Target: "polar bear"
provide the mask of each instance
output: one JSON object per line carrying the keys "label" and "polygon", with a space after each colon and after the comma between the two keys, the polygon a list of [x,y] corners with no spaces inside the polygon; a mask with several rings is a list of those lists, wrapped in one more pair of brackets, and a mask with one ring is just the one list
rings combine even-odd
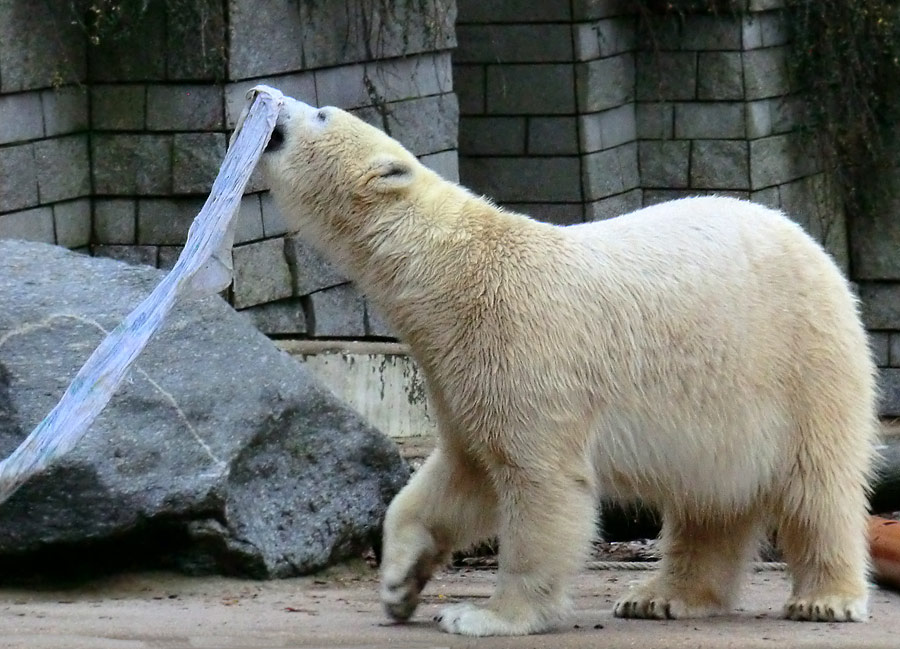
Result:
{"label": "polar bear", "polygon": [[304,236],[355,280],[405,341],[424,371],[441,432],[436,450],[389,506],[384,526],[381,596],[388,615],[402,621],[411,617],[425,584],[452,551],[498,535],[499,567],[495,592],[486,602],[448,605],[435,618],[444,631],[477,636],[531,634],[551,629],[567,610],[567,585],[581,566],[596,528],[599,497],[647,503],[661,510],[662,561],[654,576],[615,603],[614,615],[635,618],[689,618],[730,610],[745,566],[762,535],[774,528],[794,584],[783,614],[796,620],[861,621],[867,613],[867,491],[876,430],[874,368],[849,284],[819,245],[778,211],[722,196],[694,198],[660,204],[609,220],[559,228],[503,209],[432,172],[389,136],[335,107],[316,108],[288,98],[261,163],[277,202],[293,230]]}

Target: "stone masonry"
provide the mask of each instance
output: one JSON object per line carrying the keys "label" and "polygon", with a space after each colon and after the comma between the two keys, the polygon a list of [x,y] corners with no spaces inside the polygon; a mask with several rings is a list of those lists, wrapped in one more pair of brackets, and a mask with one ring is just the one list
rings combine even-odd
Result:
{"label": "stone masonry", "polygon": [[802,123],[802,98],[791,85],[788,64],[790,32],[782,0],[748,0],[745,11],[690,14],[638,12],[628,0],[576,0],[571,3],[460,0],[454,73],[460,106],[460,173],[462,182],[510,207],[554,223],[574,223],[610,217],[644,206],[679,197],[711,193],[748,199],[785,211],[819,240],[858,286],[882,389],[881,414],[900,417],[900,172],[887,170],[882,185],[891,189],[880,207],[848,223],[836,192]]}
{"label": "stone masonry", "polygon": [[[450,50],[454,45],[455,4],[450,0],[403,0],[386,4],[359,0],[343,3],[322,3],[305,0],[259,3],[248,0],[152,0],[131,30],[90,45],[66,3],[31,3],[24,0],[0,0],[0,236],[45,241],[139,264],[168,268],[176,262],[191,222],[201,208],[224,156],[228,136],[245,101],[245,91],[258,83],[267,83],[311,104],[339,106],[390,132],[435,170],[454,181],[458,179],[456,160],[458,110],[452,83]],[[235,280],[228,297],[267,334],[358,338],[391,336],[347,281],[299,241],[285,236],[290,227],[257,178],[241,203],[234,254]]]}
{"label": "stone masonry", "polygon": [[[745,11],[679,15],[637,10],[630,0],[574,0],[570,2],[445,0],[351,1],[340,3],[294,0],[261,3],[250,0],[149,0],[146,13],[123,34],[91,44],[73,18],[71,4],[0,0],[0,236],[36,240],[161,268],[171,268],[218,169],[247,88],[265,82],[310,103],[338,105],[390,132],[439,173],[539,219],[564,224],[605,218],[671,198],[708,193],[733,195],[783,209],[819,239],[858,285],[884,392],[883,413],[900,417],[900,188],[900,173],[886,171],[883,185],[895,189],[874,212],[848,221],[802,125],[801,99],[788,79],[789,31],[781,0],[747,0]],[[339,273],[296,238],[257,177],[242,203],[234,252],[235,280],[228,299],[270,336],[389,340],[393,333]]]}

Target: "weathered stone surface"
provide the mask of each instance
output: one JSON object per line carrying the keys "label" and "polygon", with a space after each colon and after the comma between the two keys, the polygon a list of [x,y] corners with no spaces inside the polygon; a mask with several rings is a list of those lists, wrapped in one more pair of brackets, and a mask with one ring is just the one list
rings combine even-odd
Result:
{"label": "weathered stone surface", "polygon": [[[365,548],[377,532],[388,501],[409,475],[394,446],[317,383],[301,365],[278,349],[218,297],[180,303],[137,362],[131,375],[79,444],[45,472],[31,479],[0,508],[0,552],[27,559],[27,553],[64,544],[84,544],[79,560],[101,560],[100,552],[138,541],[149,554],[138,563],[159,562],[152,549],[166,545],[168,563],[190,570],[218,571],[257,577],[286,577],[313,571]],[[0,392],[9,398],[0,425],[0,453],[8,454],[53,406],[81,364],[109,330],[161,280],[162,272],[82,256],[45,245],[0,242],[0,302],[11,307],[0,310]]]}
{"label": "weathered stone surface", "polygon": [[779,12],[772,12],[758,13],[754,12],[744,16],[742,20],[742,32],[743,48],[747,50],[783,45],[789,41],[790,35],[786,16]]}
{"label": "weathered stone surface", "polygon": [[487,112],[494,114],[566,114],[573,113],[575,108],[575,99],[572,90],[574,80],[572,66],[564,64],[511,64],[487,66]]}
{"label": "weathered stone surface", "polygon": [[134,199],[96,198],[94,202],[94,230],[97,244],[128,244],[136,242],[136,204]]}
{"label": "weathered stone surface", "polygon": [[485,84],[485,67],[480,65],[454,65],[454,88],[459,100],[459,108],[462,115],[478,115],[486,112]]}
{"label": "weathered stone surface", "polygon": [[218,84],[166,85],[152,84],[147,87],[147,129],[163,131],[196,130],[220,130],[224,124],[224,112],[223,107],[224,87]]}
{"label": "weathered stone surface", "polygon": [[456,150],[448,150],[422,156],[419,159],[421,163],[447,180],[454,182],[459,182],[459,169],[458,154]]}
{"label": "weathered stone surface", "polygon": [[292,278],[285,254],[284,240],[279,238],[266,240],[235,247],[233,251],[234,277],[233,288],[234,304],[237,309],[293,296]]}
{"label": "weathered stone surface", "polygon": [[0,96],[0,145],[16,142],[21,142],[39,138],[44,135],[44,131],[41,108],[41,99],[39,91],[5,96]]}
{"label": "weathered stone surface", "polygon": [[301,46],[306,68],[315,68],[376,59],[385,59],[430,51],[446,50],[455,47],[456,0],[396,0],[392,2],[374,3],[369,0],[349,0],[341,3],[300,2],[300,20],[302,25]]}
{"label": "weathered stone surface", "polygon": [[900,368],[881,368],[878,373],[878,384],[880,392],[879,414],[884,417],[895,417],[900,416]]}
{"label": "weathered stone surface", "polygon": [[674,137],[674,104],[665,102],[639,102],[634,105],[637,130],[637,134],[640,139],[670,139]]}
{"label": "weathered stone surface", "polygon": [[791,218],[798,223],[814,238],[821,243],[845,272],[849,271],[849,259],[846,216],[841,195],[827,174],[821,173],[778,186],[782,210]]}
{"label": "weathered stone surface", "polygon": [[688,186],[689,182],[690,142],[674,140],[648,140],[639,142],[639,163],[641,179],[641,185],[645,187],[668,188],[683,188]]}
{"label": "weathered stone surface", "polygon": [[635,189],[630,191],[603,199],[589,203],[586,207],[585,221],[594,221],[612,218],[634,211],[642,207],[643,191],[640,189]]}
{"label": "weathered stone surface", "polygon": [[86,39],[80,28],[72,18],[71,9],[68,2],[30,2],[18,0],[4,0],[0,6],[0,92],[14,92],[84,81],[86,77],[85,54]]}
{"label": "weathered stone surface", "polygon": [[[728,12],[723,12],[719,14],[697,14],[685,16],[681,29],[681,48],[687,50],[740,50],[742,46],[742,24],[740,18]],[[672,20],[676,19],[673,15]]]}
{"label": "weathered stone surface", "polygon": [[528,118],[528,131],[527,152],[532,155],[570,155],[579,154],[577,118],[573,116],[555,117],[544,117],[537,116]]}
{"label": "weathered stone surface", "polygon": [[[376,96],[380,102],[391,102],[453,92],[453,77],[451,61],[449,53],[439,53],[410,56],[395,59],[371,61],[365,64],[363,84],[368,90],[371,96]],[[321,95],[322,89],[317,86],[321,102],[326,103]],[[317,84],[321,76],[317,73]]]}
{"label": "weathered stone surface", "polygon": [[174,267],[184,248],[183,246],[160,246],[158,250],[157,263],[157,267],[163,270],[170,270]]}
{"label": "weathered stone surface", "polygon": [[228,76],[231,81],[297,70],[304,68],[303,54],[301,46],[303,27],[301,20],[299,2],[277,2],[261,11],[258,4],[250,0],[229,0],[228,15],[229,42],[228,63]]}
{"label": "weathered stone surface", "polygon": [[[526,117],[508,117],[474,116],[472,117],[461,117],[459,125],[459,146],[464,155],[523,155],[526,151]],[[572,127],[574,135],[574,118],[560,118],[573,121]],[[532,118],[532,123],[538,118]]]}
{"label": "weathered stone surface", "polygon": [[240,313],[247,316],[256,328],[268,335],[302,335],[308,333],[305,302],[305,298],[289,298],[284,300],[262,304],[242,310]]}
{"label": "weathered stone surface", "polygon": [[396,339],[396,335],[392,329],[382,317],[373,305],[366,299],[365,303],[366,335],[375,337]]}
{"label": "weathered stone surface", "polygon": [[94,129],[103,130],[142,130],[145,125],[147,86],[134,84],[116,85],[96,85],[91,88],[91,121]]}
{"label": "weathered stone surface", "polygon": [[178,194],[208,194],[218,173],[226,151],[226,135],[222,133],[175,133],[173,140],[173,191]]}
{"label": "weathered stone surface", "polygon": [[638,166],[637,144],[633,142],[616,148],[589,154],[583,157],[582,175],[585,198],[589,201],[600,199],[625,192],[640,186],[640,176]]}
{"label": "weathered stone surface", "polygon": [[[891,336],[888,332],[882,331],[868,331],[869,344],[875,364],[879,367],[885,367],[890,365]],[[899,344],[897,349],[898,355],[898,360],[900,360],[900,346]],[[900,336],[897,340],[900,341]]]}
{"label": "weathered stone surface", "polygon": [[691,187],[707,189],[750,189],[750,184],[747,142],[740,140],[698,140],[693,143],[691,155]]}
{"label": "weathered stone surface", "polygon": [[34,153],[37,172],[40,203],[47,203],[84,196],[90,194],[90,183],[88,145],[88,138],[85,134],[40,140],[34,143]]}
{"label": "weathered stone surface", "polygon": [[86,88],[82,86],[66,86],[58,88],[42,91],[41,95],[44,123],[45,135],[51,137],[88,129],[88,96]]}
{"label": "weathered stone surface", "polygon": [[229,27],[230,31],[229,78],[236,80],[303,69],[317,68],[358,62],[375,58],[390,58],[426,51],[446,50],[454,46],[455,3],[448,0],[402,1],[387,3],[372,3],[365,0],[353,0],[342,3],[284,2],[260,12],[257,3],[250,0],[229,0]]}
{"label": "weathered stone surface", "polygon": [[170,3],[167,18],[166,64],[167,78],[171,80],[202,80],[215,79],[220,80],[225,77],[226,47],[225,0],[200,0],[188,3]]}
{"label": "weathered stone surface", "polygon": [[34,156],[34,148],[32,144],[23,144],[0,147],[0,212],[16,210],[33,206],[38,203],[37,174]]}
{"label": "weathered stone surface", "polygon": [[264,234],[262,216],[262,211],[260,201],[260,194],[250,194],[242,197],[235,226],[235,244],[239,244],[264,238]]}
{"label": "weathered stone surface", "polygon": [[697,53],[693,52],[642,52],[637,55],[637,76],[636,87],[637,99],[644,101],[690,100],[695,98],[697,85],[697,67],[696,63]]}
{"label": "weathered stone surface", "polygon": [[365,335],[365,304],[363,299],[351,284],[345,284],[313,293],[308,298],[311,305],[313,328],[312,333],[317,336],[326,337],[360,337]]}
{"label": "weathered stone surface", "polygon": [[580,202],[558,203],[518,203],[508,202],[501,205],[505,208],[525,214],[540,221],[562,225],[580,223],[584,221],[584,208]]}
{"label": "weathered stone surface", "polygon": [[879,280],[900,281],[900,221],[897,216],[900,205],[900,168],[880,170],[877,185],[880,191],[875,194],[876,200],[873,207],[857,218],[850,219],[850,251],[855,278],[863,280]]}
{"label": "weathered stone surface", "polygon": [[576,202],[581,200],[579,173],[580,166],[577,156],[564,157],[504,157],[464,158],[460,160],[460,175],[462,184],[501,202]]}
{"label": "weathered stone surface", "polygon": [[709,100],[738,100],[744,98],[743,73],[743,64],[741,52],[701,52],[698,56],[698,72],[697,93],[698,99]]}
{"label": "weathered stone surface", "polygon": [[890,282],[881,283],[864,281],[857,284],[862,305],[861,311],[864,324],[869,330],[900,330],[900,283]]}
{"label": "weathered stone surface", "polygon": [[583,61],[612,56],[634,50],[636,43],[636,22],[633,16],[603,19],[592,23],[577,23],[573,25],[575,45],[575,56],[577,60]]}
{"label": "weathered stone surface", "polygon": [[293,283],[293,294],[297,296],[303,296],[320,290],[347,283],[349,279],[299,236],[287,237],[284,241],[286,257]]}
{"label": "weathered stone surface", "polygon": [[486,25],[470,24],[457,27],[457,36],[459,43],[454,58],[461,63],[532,63],[567,62],[572,60],[573,54],[572,36],[570,26],[566,24],[492,24]]}
{"label": "weathered stone surface", "polygon": [[283,235],[290,231],[290,226],[288,221],[277,205],[271,193],[267,192],[260,195],[261,203],[261,210],[264,236],[268,238]]}
{"label": "weathered stone surface", "polygon": [[98,133],[91,138],[94,188],[95,193],[111,195],[124,195],[147,194],[163,195],[171,193],[172,185],[172,137],[168,135],[126,134],[108,134]]}
{"label": "weathered stone surface", "polygon": [[575,0],[572,4],[573,17],[577,20],[589,20],[630,14],[634,11],[634,6],[632,0]]}
{"label": "weathered stone surface", "polygon": [[314,71],[305,72],[272,76],[226,84],[225,89],[225,101],[226,123],[227,128],[231,129],[235,126],[237,119],[247,104],[246,92],[256,85],[265,84],[277,88],[286,95],[310,104],[321,105],[317,97]]}
{"label": "weathered stone surface", "polygon": [[630,103],[602,112],[580,116],[580,126],[581,152],[591,152],[603,149],[610,149],[634,141],[637,137],[637,129],[634,105]]}
{"label": "weathered stone surface", "polygon": [[457,0],[460,23],[507,22],[542,22],[565,21],[571,19],[571,10],[568,3],[537,2],[523,2],[519,0],[498,0],[487,3],[482,0]]}
{"label": "weathered stone surface", "polygon": [[52,209],[47,206],[4,214],[0,214],[0,239],[18,239],[50,243],[55,241]]}
{"label": "weathered stone surface", "polygon": [[809,136],[802,133],[781,134],[755,140],[750,142],[750,168],[751,188],[756,189],[788,182],[817,172],[820,161],[813,141]]}
{"label": "weathered stone surface", "polygon": [[385,106],[383,111],[374,107],[361,109],[352,112],[362,119],[387,132],[417,156],[440,151],[457,148],[459,113],[456,97],[452,92],[447,94],[392,103]]}
{"label": "weathered stone surface", "polygon": [[[632,52],[576,65],[577,101],[579,111],[584,113],[600,111],[614,108],[633,101],[635,94],[635,57]],[[568,97],[572,91],[568,91],[561,96]],[[529,91],[533,93],[536,86],[530,86]],[[554,112],[572,112],[571,110]]]}
{"label": "weathered stone surface", "polygon": [[699,102],[697,103],[681,103],[675,106],[675,137],[681,139],[732,139],[743,138],[745,134],[744,111],[744,104],[739,102]]}
{"label": "weathered stone surface", "polygon": [[123,262],[132,265],[141,265],[145,266],[156,267],[158,263],[158,254],[159,250],[158,246],[146,245],[98,245],[92,247],[92,253],[97,257],[107,258]]}
{"label": "weathered stone surface", "polygon": [[53,218],[56,236],[56,243],[67,248],[77,248],[89,245],[91,237],[91,205],[89,200],[85,198],[77,200],[58,203],[53,206]]}
{"label": "weathered stone surface", "polygon": [[743,52],[744,82],[747,100],[786,95],[790,90],[790,81],[787,62],[788,52],[788,46],[777,47]]}
{"label": "weathered stone surface", "polygon": [[204,200],[199,198],[157,199],[139,199],[137,211],[138,243],[142,244],[163,245],[181,245],[185,243],[189,229],[195,218],[203,206]]}
{"label": "weathered stone surface", "polygon": [[[893,367],[900,367],[900,333],[895,332],[888,334],[885,332],[869,332],[874,352],[875,358],[879,360],[888,360],[884,364]],[[889,339],[886,351],[881,349],[883,342],[880,342],[886,337]]]}
{"label": "weathered stone surface", "polygon": [[[150,2],[146,4],[146,11],[137,16],[126,34],[120,34],[119,38],[104,36],[97,45],[88,48],[90,77],[93,82],[114,82],[159,81],[166,78],[166,32],[166,2]],[[126,9],[136,10],[138,3],[129,3]],[[158,44],[154,47],[147,47],[148,42]]]}

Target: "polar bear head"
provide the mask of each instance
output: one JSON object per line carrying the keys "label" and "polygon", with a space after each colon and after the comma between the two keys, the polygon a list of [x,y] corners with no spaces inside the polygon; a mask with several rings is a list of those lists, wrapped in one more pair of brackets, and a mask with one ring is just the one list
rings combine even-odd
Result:
{"label": "polar bear head", "polygon": [[443,182],[392,137],[335,106],[318,108],[286,97],[270,140],[261,161],[262,171],[291,230],[310,240],[347,270],[352,271],[352,246],[375,236],[396,221],[416,211],[413,206],[430,185]]}

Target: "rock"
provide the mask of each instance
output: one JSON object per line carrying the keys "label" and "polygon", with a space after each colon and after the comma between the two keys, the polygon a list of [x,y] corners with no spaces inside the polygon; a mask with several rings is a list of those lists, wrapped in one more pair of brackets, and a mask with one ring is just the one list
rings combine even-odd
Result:
{"label": "rock", "polygon": [[[367,548],[378,533],[387,504],[409,476],[395,445],[320,386],[299,363],[278,349],[218,296],[199,300],[182,299],[132,368],[128,378],[79,444],[44,473],[32,478],[0,508],[0,561],[4,566],[28,564],[28,557],[48,557],[56,549],[80,561],[99,561],[115,547],[121,552],[147,551],[137,565],[175,565],[182,568],[263,577],[285,577],[308,573]],[[161,271],[78,254],[45,244],[0,240],[0,456],[6,457],[52,408],[82,364],[100,341],[163,277]]]}

